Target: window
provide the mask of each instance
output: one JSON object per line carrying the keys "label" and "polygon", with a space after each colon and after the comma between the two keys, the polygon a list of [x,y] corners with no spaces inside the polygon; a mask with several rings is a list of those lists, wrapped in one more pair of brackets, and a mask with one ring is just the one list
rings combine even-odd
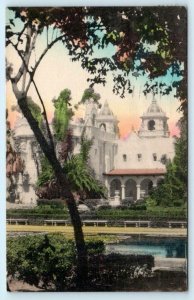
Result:
{"label": "window", "polygon": [[105,132],[106,132],[106,124],[102,123],[101,125],[100,123],[100,129]]}
{"label": "window", "polygon": [[168,155],[164,154],[162,155],[160,160],[162,164],[166,165],[168,161],[167,156]]}
{"label": "window", "polygon": [[95,149],[95,155],[97,155],[97,149]]}
{"label": "window", "polygon": [[155,130],[155,121],[154,120],[150,120],[148,123],[148,130],[152,131]]}
{"label": "window", "polygon": [[138,153],[137,155],[138,161],[141,161],[142,157],[142,154]]}
{"label": "window", "polygon": [[156,161],[157,161],[157,154],[155,153],[153,153],[153,160]]}
{"label": "window", "polygon": [[126,162],[127,160],[127,155],[125,154],[123,154],[123,161]]}

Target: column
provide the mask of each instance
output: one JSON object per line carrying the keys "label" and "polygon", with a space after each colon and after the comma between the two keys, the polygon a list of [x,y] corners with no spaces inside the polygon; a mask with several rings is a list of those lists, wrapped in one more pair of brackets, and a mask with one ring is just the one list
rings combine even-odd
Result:
{"label": "column", "polygon": [[121,199],[124,200],[125,198],[125,186],[123,183],[121,186]]}
{"label": "column", "polygon": [[105,178],[105,185],[107,189],[107,196],[109,200],[110,197],[110,185],[108,179],[109,178]]}
{"label": "column", "polygon": [[157,187],[158,183],[157,182],[157,178],[155,178],[151,181],[153,182],[153,186],[151,186],[155,189]]}
{"label": "column", "polygon": [[136,184],[137,194],[137,199],[135,200],[139,200],[140,198],[140,184]]}

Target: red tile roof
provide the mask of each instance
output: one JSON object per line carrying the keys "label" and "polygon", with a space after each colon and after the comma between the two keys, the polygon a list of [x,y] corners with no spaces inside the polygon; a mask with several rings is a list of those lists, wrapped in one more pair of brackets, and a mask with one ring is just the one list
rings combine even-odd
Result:
{"label": "red tile roof", "polygon": [[104,174],[110,176],[119,175],[162,175],[166,173],[166,170],[164,169],[114,169],[109,172]]}

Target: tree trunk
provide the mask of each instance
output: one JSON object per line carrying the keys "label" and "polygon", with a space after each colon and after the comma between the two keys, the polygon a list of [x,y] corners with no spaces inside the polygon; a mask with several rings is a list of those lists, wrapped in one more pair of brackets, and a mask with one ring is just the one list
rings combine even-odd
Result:
{"label": "tree trunk", "polygon": [[44,154],[49,161],[55,173],[57,179],[61,187],[66,187],[61,189],[62,195],[66,200],[72,223],[74,230],[74,236],[76,245],[77,253],[77,286],[80,291],[87,283],[88,274],[87,251],[85,243],[84,238],[80,216],[73,196],[69,187],[69,183],[57,158],[55,153],[46,140],[39,127],[37,122],[32,115],[26,101],[26,97],[22,97],[18,99],[18,104],[24,116],[27,120]]}

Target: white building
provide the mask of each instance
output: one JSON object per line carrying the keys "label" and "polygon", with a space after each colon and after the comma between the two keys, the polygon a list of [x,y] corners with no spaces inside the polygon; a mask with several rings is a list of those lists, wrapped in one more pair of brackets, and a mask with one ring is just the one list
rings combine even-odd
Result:
{"label": "white building", "polygon": [[[92,100],[86,103],[85,115],[84,119],[80,119],[71,123],[71,128],[73,129],[74,149],[75,154],[79,152],[81,135],[85,127],[85,133],[88,138],[93,139],[93,144],[90,153],[90,165],[94,170],[97,178],[106,184],[108,191],[108,196],[109,200],[112,205],[118,205],[120,200],[135,201],[140,199],[149,193],[149,189],[153,186],[157,186],[158,181],[162,179],[166,171],[165,166],[165,161],[174,157],[174,139],[170,137],[167,123],[168,119],[166,115],[158,105],[154,99],[151,104],[141,118],[142,120],[141,126],[138,132],[132,131],[128,138],[124,140],[119,138],[118,121],[110,109],[107,100],[100,110]],[[34,189],[38,174],[40,171],[38,148],[34,136],[25,119],[22,118],[17,121],[14,131],[14,136],[17,147],[20,151],[22,157],[26,163],[24,175],[21,179],[17,193],[19,201],[26,204],[36,202],[36,198]]]}

